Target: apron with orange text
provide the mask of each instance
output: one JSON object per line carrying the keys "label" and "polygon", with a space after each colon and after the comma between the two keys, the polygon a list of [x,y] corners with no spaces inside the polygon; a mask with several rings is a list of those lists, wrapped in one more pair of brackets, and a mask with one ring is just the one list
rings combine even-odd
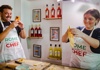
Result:
{"label": "apron with orange text", "polygon": [[[75,39],[74,48],[72,48],[72,52],[70,65],[71,67],[75,67],[87,69],[94,70],[100,70],[100,54],[96,54],[91,51],[90,46],[90,45],[81,38],[80,37],[76,37],[75,36],[74,41]],[[89,36],[91,36],[94,30],[93,29]],[[83,27],[82,32],[84,29]]]}
{"label": "apron with orange text", "polygon": [[[23,49],[18,36],[17,32],[15,28],[13,28],[4,39],[5,40],[1,41],[0,48],[0,62],[2,62],[10,60],[14,60],[20,58],[25,58],[24,50]],[[7,27],[4,27],[4,26],[1,20],[1,24],[3,28],[3,32]]]}

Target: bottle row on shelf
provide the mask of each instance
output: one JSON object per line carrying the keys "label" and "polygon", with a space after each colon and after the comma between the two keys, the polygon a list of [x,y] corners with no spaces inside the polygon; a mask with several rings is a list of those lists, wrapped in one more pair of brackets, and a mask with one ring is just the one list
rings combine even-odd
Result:
{"label": "bottle row on shelf", "polygon": [[52,46],[52,44],[50,44],[49,51],[49,58],[55,58],[53,59],[61,60],[62,58],[62,48],[60,44],[59,43],[58,47],[56,43],[55,46]]}
{"label": "bottle row on shelf", "polygon": [[36,25],[38,24],[33,25],[33,23],[30,27],[29,32],[29,37],[42,37],[42,30],[40,24]]}
{"label": "bottle row on shelf", "polygon": [[62,16],[62,9],[61,11],[60,3],[58,3],[58,6],[57,11],[54,7],[54,4],[52,4],[52,8],[50,9],[48,8],[48,4],[46,4],[45,14],[45,18],[61,18]]}

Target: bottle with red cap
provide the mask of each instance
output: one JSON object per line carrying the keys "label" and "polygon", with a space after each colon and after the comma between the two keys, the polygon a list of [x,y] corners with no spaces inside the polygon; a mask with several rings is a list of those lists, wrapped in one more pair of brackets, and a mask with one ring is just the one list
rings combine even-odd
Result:
{"label": "bottle with red cap", "polygon": [[57,14],[57,18],[61,18],[62,16],[62,12],[61,14],[62,11],[61,10],[60,3],[58,3]]}
{"label": "bottle with red cap", "polygon": [[45,14],[45,18],[49,18],[49,13],[48,4],[46,4]]}
{"label": "bottle with red cap", "polygon": [[42,30],[40,25],[39,23],[38,32],[38,37],[42,37]]}
{"label": "bottle with red cap", "polygon": [[35,27],[35,37],[38,37],[38,29],[36,24]]}
{"label": "bottle with red cap", "polygon": [[30,36],[33,37],[34,37],[34,29],[33,25],[31,25],[30,34],[31,32]]}
{"label": "bottle with red cap", "polygon": [[52,4],[51,13],[51,18],[55,18],[55,11],[54,4]]}

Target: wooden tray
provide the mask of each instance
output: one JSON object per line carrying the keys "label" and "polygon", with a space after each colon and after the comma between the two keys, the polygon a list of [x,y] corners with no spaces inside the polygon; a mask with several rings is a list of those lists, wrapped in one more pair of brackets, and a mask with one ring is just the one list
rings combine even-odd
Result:
{"label": "wooden tray", "polygon": [[24,63],[30,65],[30,69],[36,70],[34,69],[38,70],[42,70],[49,66],[50,64],[51,63],[38,61],[32,60],[25,60]]}
{"label": "wooden tray", "polygon": [[[26,60],[26,59],[21,63],[24,64],[26,64],[30,66],[30,70],[42,70],[49,66],[51,64],[47,62],[43,62],[34,60]],[[5,65],[12,69],[14,69],[18,66],[22,64],[19,64],[14,62],[16,61],[12,61],[8,63]]]}

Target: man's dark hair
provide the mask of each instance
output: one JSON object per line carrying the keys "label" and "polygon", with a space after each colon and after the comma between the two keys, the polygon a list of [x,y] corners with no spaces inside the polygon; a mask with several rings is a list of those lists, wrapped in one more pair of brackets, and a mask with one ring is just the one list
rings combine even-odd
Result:
{"label": "man's dark hair", "polygon": [[8,9],[12,10],[12,7],[8,5],[3,5],[1,6],[0,7],[0,12],[3,12],[4,9]]}

